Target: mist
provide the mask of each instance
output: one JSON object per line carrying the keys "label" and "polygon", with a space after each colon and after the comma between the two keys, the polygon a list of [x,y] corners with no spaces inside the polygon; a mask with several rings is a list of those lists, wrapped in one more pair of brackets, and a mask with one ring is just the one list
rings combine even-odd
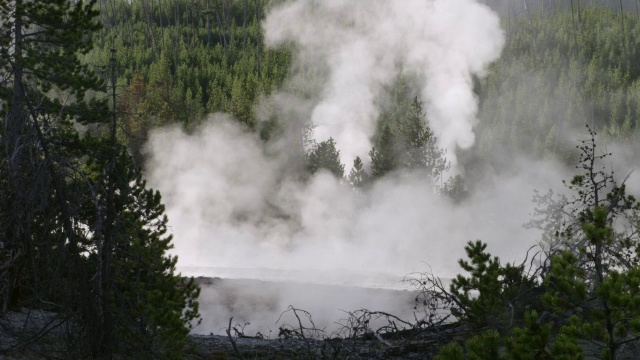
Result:
{"label": "mist", "polygon": [[505,40],[498,16],[488,7],[473,0],[346,1],[342,0],[316,1],[302,0],[275,5],[264,22],[265,40],[268,45],[274,46],[284,43],[293,43],[298,53],[294,66],[300,69],[327,69],[317,102],[311,106],[310,114],[301,114],[305,121],[316,125],[314,136],[318,142],[333,137],[340,146],[342,162],[349,165],[357,155],[363,157],[371,148],[379,111],[377,100],[384,88],[393,82],[400,71],[410,74],[417,82],[417,94],[424,101],[430,124],[438,135],[439,145],[449,151],[451,161],[455,163],[455,148],[469,148],[474,142],[473,128],[476,123],[477,99],[473,92],[473,76],[481,76],[486,72],[488,65],[499,57]]}
{"label": "mist", "polygon": [[[200,130],[190,135],[175,127],[154,133],[148,145],[150,155],[148,176],[152,185],[160,189],[167,208],[180,268],[187,275],[192,275],[393,289],[410,289],[402,280],[403,276],[411,272],[432,271],[445,279],[459,273],[456,260],[464,256],[463,246],[467,241],[481,239],[490,243],[489,251],[506,261],[522,261],[527,250],[540,239],[539,232],[522,228],[533,212],[533,189],[557,188],[560,180],[568,176],[561,165],[551,162],[535,163],[522,159],[512,176],[489,177],[479,184],[469,199],[458,205],[434,192],[429,182],[416,177],[389,176],[377,182],[368,191],[357,193],[346,183],[327,172],[321,172],[306,181],[281,176],[279,159],[267,154],[261,140],[253,133],[243,129],[224,115],[212,115]],[[269,319],[274,322],[287,305],[311,308],[331,304],[334,316],[344,315],[339,310],[354,310],[348,304],[366,308],[384,305],[387,312],[404,313],[412,309],[402,296],[394,307],[387,301],[380,305],[378,298],[363,296],[358,302],[352,298],[328,303],[326,297],[318,296],[316,302],[305,296],[303,304],[296,304],[295,290],[281,290],[270,308],[242,307],[239,299],[234,312],[213,311],[210,316],[220,320],[236,315],[258,325],[257,319]],[[239,290],[248,299],[263,298],[266,293],[255,286]],[[216,289],[203,291],[203,302],[225,296]],[[206,332],[220,330],[212,324],[195,330]]]}
{"label": "mist", "polygon": [[162,191],[182,274],[249,280],[203,289],[202,297],[204,324],[194,331],[219,333],[231,316],[252,323],[256,332],[273,328],[279,315],[289,304],[313,312],[318,323],[330,325],[350,310],[366,308],[409,316],[413,311],[409,296],[346,291],[354,287],[402,290],[410,289],[402,280],[407,273],[428,271],[446,279],[458,273],[457,259],[464,257],[464,243],[478,238],[490,244],[487,250],[505,262],[522,262],[529,248],[539,243],[540,232],[522,227],[531,219],[533,190],[557,189],[573,172],[551,158],[540,162],[525,155],[498,153],[487,156],[510,159],[509,171],[474,177],[469,197],[459,204],[435,192],[429,180],[394,172],[356,193],[346,181],[323,171],[307,177],[300,176],[300,164],[296,162],[295,147],[301,143],[304,129],[315,124],[312,136],[318,142],[334,137],[347,172],[356,155],[365,159],[373,143],[382,100],[400,73],[412,77],[413,92],[424,102],[427,118],[455,172],[463,172],[456,159],[459,150],[473,151],[479,101],[473,91],[473,80],[485,75],[489,65],[499,57],[505,40],[498,16],[488,7],[475,0],[320,1],[300,0],[278,4],[268,14],[263,25],[268,46],[291,46],[296,50],[289,82],[256,108],[256,120],[279,118],[285,128],[279,138],[266,143],[256,134],[225,114],[210,114],[200,127],[188,133],[176,126],[153,131],[147,144],[146,176],[152,186]]}

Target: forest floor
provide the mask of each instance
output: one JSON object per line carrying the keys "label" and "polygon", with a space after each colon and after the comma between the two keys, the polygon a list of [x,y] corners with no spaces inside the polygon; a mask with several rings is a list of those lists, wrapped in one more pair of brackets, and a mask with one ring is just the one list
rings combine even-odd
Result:
{"label": "forest floor", "polygon": [[[423,359],[428,360],[433,358],[443,344],[443,338],[439,337],[440,342],[436,340],[433,333],[427,330],[413,336],[401,336],[392,341],[379,338],[353,340],[337,339],[323,340],[301,339],[272,339],[234,338],[235,348],[229,337],[216,335],[190,335],[195,344],[195,348],[188,354],[187,359],[191,360],[200,359],[222,360],[231,359],[358,359]],[[636,341],[627,345],[618,353],[618,358],[622,360],[640,360],[640,343]],[[600,348],[591,343],[581,342],[584,352],[584,360],[590,360],[600,359]],[[464,329],[459,326],[453,326],[446,330],[449,340],[461,340]]]}
{"label": "forest floor", "polygon": [[[437,334],[432,331],[417,333],[405,330],[396,332],[390,336],[376,335],[372,330],[383,325],[404,330],[409,323],[402,320],[414,318],[415,293],[407,290],[362,287],[350,285],[331,285],[285,281],[200,277],[195,279],[201,287],[200,306],[203,322],[190,337],[196,345],[189,358],[197,359],[430,359],[441,345],[441,341],[450,339],[455,336],[456,330],[448,327]],[[370,312],[362,307],[379,310]],[[355,338],[351,336],[355,331],[359,334]],[[270,330],[275,326],[277,334]],[[347,311],[338,309],[361,309]],[[295,304],[297,308],[285,304]],[[228,331],[232,336],[224,335]]]}
{"label": "forest floor", "polygon": [[195,343],[195,348],[189,355],[189,359],[431,359],[441,344],[427,338],[419,340],[415,338],[411,341],[393,341],[377,338],[353,340],[339,339],[330,339],[320,340],[296,338],[292,339],[274,339],[234,338],[235,348],[229,337],[217,335],[191,335]]}

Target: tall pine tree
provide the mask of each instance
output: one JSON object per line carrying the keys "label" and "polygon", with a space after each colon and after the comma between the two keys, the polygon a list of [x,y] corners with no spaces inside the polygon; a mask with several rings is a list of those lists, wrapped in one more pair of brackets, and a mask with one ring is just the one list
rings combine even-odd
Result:
{"label": "tall pine tree", "polygon": [[[2,300],[0,322],[7,313],[29,309],[47,310],[51,320],[37,329],[25,327],[16,331],[13,342],[25,347],[58,326],[64,326],[70,350],[81,356],[111,357],[115,352],[126,356],[177,358],[186,343],[186,334],[198,316],[197,305],[198,288],[194,283],[175,274],[176,259],[168,255],[171,239],[166,234],[167,220],[158,193],[147,189],[132,161],[116,139],[115,91],[110,112],[106,96],[97,97],[89,95],[106,90],[105,84],[79,58],[92,48],[91,32],[98,29],[95,1],[69,0],[33,1],[16,0],[11,2],[0,2],[0,72],[1,126],[0,195],[0,296]],[[82,126],[88,129],[81,136],[76,129]]]}

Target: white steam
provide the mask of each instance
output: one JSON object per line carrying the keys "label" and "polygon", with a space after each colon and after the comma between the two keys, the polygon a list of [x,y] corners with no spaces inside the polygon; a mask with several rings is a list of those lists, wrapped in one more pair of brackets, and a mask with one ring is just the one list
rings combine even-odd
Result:
{"label": "white steam", "polygon": [[390,85],[401,71],[415,77],[421,86],[419,90],[431,125],[439,139],[441,147],[446,148],[452,161],[457,147],[467,148],[474,144],[473,128],[476,121],[477,101],[472,88],[473,75],[482,76],[488,65],[499,57],[504,43],[504,37],[497,15],[487,7],[474,0],[298,0],[276,6],[268,15],[264,25],[267,44],[274,45],[292,41],[300,51],[296,60],[300,68],[326,68],[329,72],[319,100],[312,110],[310,121],[317,125],[315,137],[319,142],[333,136],[341,150],[342,161],[348,165],[357,156],[365,157],[371,147],[378,114],[376,101],[385,86]]}
{"label": "white steam", "polygon": [[[391,288],[406,288],[400,281],[403,275],[415,271],[431,271],[445,278],[460,272],[455,260],[464,256],[463,245],[470,240],[481,239],[490,243],[488,250],[505,261],[522,261],[527,249],[539,239],[539,233],[523,229],[522,225],[531,218],[533,189],[557,188],[561,178],[569,178],[560,166],[513,159],[515,171],[512,175],[487,179],[467,201],[458,205],[434,194],[428,182],[417,177],[411,178],[388,177],[379,181],[368,191],[356,194],[348,185],[326,172],[319,172],[310,181],[302,182],[277,170],[286,167],[286,159],[265,155],[264,146],[255,134],[242,130],[237,122],[222,115],[214,115],[192,136],[177,128],[164,129],[153,133],[148,144],[149,158],[147,175],[152,185],[162,191],[181,268],[184,274],[308,283]],[[314,311],[317,320],[331,324],[337,319],[318,319],[324,314],[341,316],[340,309],[349,310],[368,306],[398,314],[405,314],[412,309],[405,295],[399,296],[397,303],[352,292],[359,298],[340,299],[335,291],[329,301],[324,293],[314,297],[298,295],[299,285],[272,285],[269,291],[239,282],[206,289],[201,294],[205,321],[199,332],[216,332],[224,325],[219,322],[232,316],[249,321],[261,331],[272,325],[288,304]],[[304,291],[329,291],[321,288],[310,288]],[[270,305],[261,304],[268,294]],[[230,305],[215,299],[228,299]]]}
{"label": "white steam", "polygon": [[535,243],[538,235],[521,228],[529,220],[533,205],[531,200],[534,188],[545,189],[558,186],[562,177],[559,166],[523,163],[517,174],[488,180],[469,200],[459,205],[433,193],[430,183],[418,177],[408,178],[389,177],[381,180],[365,193],[356,193],[346,184],[327,172],[320,172],[307,182],[300,182],[275,170],[284,167],[277,158],[265,155],[261,142],[255,134],[241,130],[237,124],[221,115],[213,116],[196,134],[189,135],[176,128],[164,129],[153,134],[148,145],[149,153],[148,174],[151,184],[161,190],[170,220],[181,267],[258,268],[291,271],[297,280],[342,284],[349,280],[334,277],[336,273],[351,273],[365,283],[381,286],[398,285],[384,282],[382,274],[398,276],[393,281],[411,271],[425,270],[425,261],[443,276],[453,275],[458,269],[455,259],[464,256],[463,247],[468,240],[482,239],[492,243],[491,251],[509,260],[524,254],[527,247]]}
{"label": "white steam", "polygon": [[[333,136],[337,143],[348,172],[353,157],[365,157],[372,145],[381,98],[401,73],[410,76],[424,102],[430,123],[451,161],[456,149],[473,145],[477,103],[472,87],[473,76],[482,76],[488,65],[498,57],[505,40],[497,17],[489,8],[472,0],[298,0],[273,7],[264,25],[267,44],[296,43],[293,74],[287,88],[265,100],[256,117],[269,118],[268,111],[275,111],[280,121],[286,121],[284,136],[268,147],[256,136],[225,115],[213,115],[191,135],[173,127],[152,132],[148,145],[147,178],[163,193],[181,269],[192,268],[193,274],[268,280],[289,280],[308,283],[398,288],[401,277],[409,272],[431,270],[444,278],[460,272],[455,260],[464,256],[463,246],[467,241],[481,239],[491,243],[488,250],[505,261],[522,260],[527,249],[537,241],[540,235],[521,226],[530,219],[532,189],[558,188],[560,180],[569,176],[555,163],[536,163],[513,157],[513,173],[483,179],[469,199],[458,205],[434,193],[429,181],[417,177],[388,176],[376,182],[370,189],[356,194],[343,180],[321,171],[305,181],[299,180],[294,146],[299,146],[302,129],[311,122],[317,125],[314,135],[319,142]],[[203,302],[217,306],[205,331],[217,331],[217,320],[239,315],[225,312],[245,299],[271,297],[266,310],[248,300],[246,306],[259,313],[245,313],[247,320],[273,318],[293,301],[318,301],[310,305],[292,303],[299,307],[314,309],[323,304],[323,294],[307,298],[283,284],[276,290],[263,289],[262,285],[225,285],[203,291]],[[394,301],[378,301],[366,295],[336,305],[352,311],[354,306],[383,306]],[[324,80],[319,84],[303,82],[306,75],[313,73]],[[399,305],[406,306],[406,297],[399,300]],[[237,297],[228,298],[236,290]]]}

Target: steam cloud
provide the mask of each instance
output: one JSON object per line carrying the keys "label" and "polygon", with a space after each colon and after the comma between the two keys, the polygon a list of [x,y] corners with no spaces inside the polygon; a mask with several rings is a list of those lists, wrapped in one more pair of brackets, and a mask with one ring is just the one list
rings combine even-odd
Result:
{"label": "steam cloud", "polygon": [[246,276],[264,278],[270,269],[282,270],[292,279],[324,283],[346,283],[351,275],[360,284],[395,287],[400,276],[412,271],[426,270],[425,262],[443,276],[453,275],[458,269],[454,260],[463,256],[463,243],[475,239],[484,239],[492,243],[490,250],[508,260],[517,258],[538,238],[538,234],[523,229],[521,225],[530,219],[532,190],[555,187],[565,175],[559,165],[520,162],[519,170],[512,175],[487,179],[469,200],[459,206],[434,193],[429,183],[418,177],[409,178],[389,177],[376,182],[371,189],[363,193],[356,193],[346,184],[327,172],[319,172],[309,181],[299,182],[295,176],[281,176],[282,159],[265,154],[264,146],[255,134],[245,131],[224,115],[214,115],[198,133],[190,135],[177,128],[164,129],[154,133],[149,142],[148,176],[152,185],[160,189],[169,215],[181,266],[251,269],[263,269]]}
{"label": "steam cloud", "polygon": [[[379,181],[368,191],[359,194],[328,172],[320,172],[305,183],[280,173],[286,159],[265,154],[264,145],[256,135],[240,128],[235,121],[223,115],[213,115],[197,133],[190,135],[177,128],[163,129],[154,133],[149,142],[148,176],[151,184],[161,190],[169,217],[180,268],[184,274],[308,283],[407,289],[400,281],[406,273],[431,270],[443,278],[450,277],[459,272],[455,259],[464,257],[463,246],[469,240],[481,239],[490,242],[489,251],[506,261],[521,261],[527,249],[540,238],[537,232],[524,229],[521,225],[530,219],[532,190],[556,187],[567,175],[559,165],[514,159],[517,169],[512,175],[486,179],[467,202],[457,205],[435,194],[428,183],[418,178],[389,177]],[[258,286],[239,283],[203,289],[202,298],[205,321],[196,331],[206,333],[219,331],[225,320],[232,316],[239,321],[251,321],[254,330],[267,331],[289,303],[312,311],[316,320],[330,327],[345,314],[338,309],[372,308],[403,315],[411,308],[406,295],[399,296],[397,302],[361,293],[360,298],[339,299],[333,290],[330,302],[322,292],[316,297],[298,294],[301,288],[297,285]],[[302,288],[313,293],[331,290],[319,288]]]}
{"label": "steam cloud", "polygon": [[371,139],[374,133],[378,112],[376,100],[385,85],[391,84],[401,70],[419,80],[420,92],[432,128],[439,138],[440,147],[448,149],[450,160],[454,162],[455,147],[468,148],[475,142],[473,128],[476,121],[477,101],[472,88],[473,75],[483,76],[488,65],[499,57],[504,44],[504,36],[497,15],[488,7],[473,0],[370,0],[366,1],[344,0],[299,0],[276,6],[269,14],[264,25],[267,44],[295,43],[300,52],[296,60],[301,68],[328,68],[327,80],[323,87],[320,100],[312,109],[311,120],[317,127],[314,134],[318,142],[333,137],[340,147],[343,162],[349,165],[356,156],[365,156],[371,147]]}
{"label": "steam cloud", "polygon": [[[452,161],[456,149],[472,146],[477,103],[472,90],[472,76],[481,76],[489,64],[498,57],[505,40],[497,17],[490,9],[472,0],[376,0],[360,1],[338,0],[300,0],[277,5],[269,14],[264,25],[267,44],[296,43],[297,52],[288,89],[307,84],[311,97],[285,89],[265,100],[255,116],[266,119],[270,110],[289,122],[283,138],[269,146],[224,114],[213,114],[196,133],[188,134],[177,128],[165,128],[153,132],[148,143],[147,177],[152,185],[162,191],[181,268],[191,267],[193,274],[393,288],[402,287],[398,280],[408,272],[428,270],[427,264],[441,277],[451,276],[458,272],[455,260],[464,256],[463,246],[468,240],[481,239],[490,242],[489,251],[507,261],[521,259],[527,249],[540,235],[521,227],[530,218],[532,189],[554,188],[567,174],[556,163],[535,164],[514,158],[514,173],[485,179],[467,202],[457,206],[434,193],[428,182],[418,177],[389,177],[379,180],[365,193],[355,193],[345,182],[322,170],[306,181],[299,181],[289,149],[300,140],[301,130],[310,122],[317,124],[314,135],[318,141],[334,137],[340,149],[343,162],[349,166],[354,156],[365,156],[370,149],[379,109],[378,99],[402,71],[417,80],[431,126]],[[288,300],[278,298],[270,314],[246,314],[274,320]],[[304,75],[316,71],[328,75],[320,85],[304,83]],[[228,296],[209,289],[202,293],[214,300]],[[369,296],[349,301],[364,307],[372,304]],[[220,308],[209,319],[229,319]],[[218,322],[198,331],[217,331]],[[293,292],[280,289],[280,297]],[[242,288],[242,298],[251,289]]]}

